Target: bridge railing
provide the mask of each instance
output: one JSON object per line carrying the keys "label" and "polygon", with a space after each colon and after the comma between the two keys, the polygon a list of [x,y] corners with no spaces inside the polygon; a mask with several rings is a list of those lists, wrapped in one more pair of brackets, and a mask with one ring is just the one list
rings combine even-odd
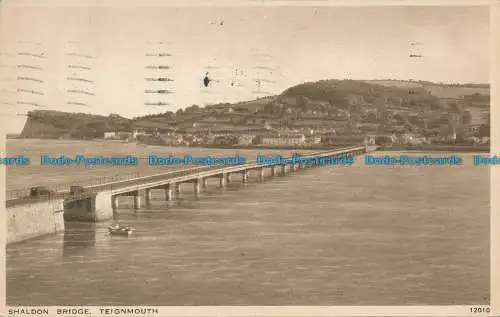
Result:
{"label": "bridge railing", "polygon": [[[84,187],[87,193],[97,192],[105,190],[111,190],[114,188],[118,188],[143,182],[153,182],[168,179],[176,178],[193,174],[197,174],[208,171],[217,170],[221,170],[221,172],[229,172],[236,170],[253,166],[256,167],[256,160],[241,165],[229,166],[214,165],[210,166],[200,166],[166,172],[150,175],[143,175],[142,177],[140,172],[134,172],[123,174],[105,176],[69,183],[59,184],[52,188],[53,193],[47,196],[46,199],[66,197],[71,196],[70,189],[73,186],[79,186]],[[22,189],[18,190],[11,190],[7,191],[6,200],[34,199],[39,200],[40,198],[34,197],[30,197],[31,189]],[[313,157],[318,155],[340,151],[346,151],[360,146],[352,146],[312,153],[300,156],[305,157]],[[258,165],[262,167],[267,165]]]}
{"label": "bridge railing", "polygon": [[[135,178],[140,177],[140,172],[132,172],[125,174],[109,175],[89,178],[69,183],[58,184],[52,187],[50,185],[44,187],[47,187],[54,191],[54,195],[57,193],[65,192],[69,192],[72,186],[80,186],[85,187],[105,184],[107,183],[121,181]],[[26,198],[30,196],[31,190],[30,188],[18,189],[8,190],[6,196],[6,200],[13,200],[17,199]]]}

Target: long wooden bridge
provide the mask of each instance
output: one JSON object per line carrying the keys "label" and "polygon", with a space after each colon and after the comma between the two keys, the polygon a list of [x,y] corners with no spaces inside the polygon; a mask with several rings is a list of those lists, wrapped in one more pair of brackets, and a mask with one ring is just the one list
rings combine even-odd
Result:
{"label": "long wooden bridge", "polygon": [[[279,164],[250,162],[246,164],[230,166],[203,166],[184,169],[163,173],[108,182],[82,187],[76,187],[71,190],[53,193],[49,195],[38,197],[26,197],[7,200],[7,207],[12,206],[50,200],[62,200],[64,204],[64,214],[66,220],[92,218],[95,222],[111,218],[114,210],[118,205],[119,199],[124,196],[133,197],[135,209],[141,207],[141,200],[143,196],[148,204],[151,199],[152,190],[164,190],[166,200],[171,200],[181,191],[181,184],[191,183],[197,195],[208,183],[208,178],[217,178],[220,187],[225,187],[227,183],[232,181],[232,174],[241,174],[241,180],[247,183],[250,173],[257,172],[262,181],[267,175],[274,176],[305,168],[317,166],[313,165],[294,163],[290,161]],[[314,158],[330,158],[359,155],[375,149],[364,146],[353,146],[299,156],[303,159]]]}

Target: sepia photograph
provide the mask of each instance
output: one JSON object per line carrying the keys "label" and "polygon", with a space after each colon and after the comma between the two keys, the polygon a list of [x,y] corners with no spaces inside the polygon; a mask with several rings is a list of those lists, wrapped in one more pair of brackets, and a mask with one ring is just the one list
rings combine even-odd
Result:
{"label": "sepia photograph", "polygon": [[185,2],[162,1],[133,5],[109,1],[19,1],[0,3],[2,36],[0,48],[0,122],[6,132],[1,164],[5,174],[5,301],[7,316],[88,316],[87,307],[101,307],[91,313],[96,316],[159,315],[159,307],[197,306],[465,306],[462,315],[489,316],[492,311],[491,196],[492,170],[500,161],[492,150],[492,29],[492,5],[376,5],[327,5],[328,1],[309,4],[304,1]]}

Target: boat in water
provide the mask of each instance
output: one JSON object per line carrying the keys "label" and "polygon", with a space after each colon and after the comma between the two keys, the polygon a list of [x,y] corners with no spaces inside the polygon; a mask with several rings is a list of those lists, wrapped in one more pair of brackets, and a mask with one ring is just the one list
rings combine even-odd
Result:
{"label": "boat in water", "polygon": [[113,224],[108,227],[109,233],[111,235],[124,236],[128,236],[132,234],[135,229],[133,227],[129,226],[123,226],[119,224]]}

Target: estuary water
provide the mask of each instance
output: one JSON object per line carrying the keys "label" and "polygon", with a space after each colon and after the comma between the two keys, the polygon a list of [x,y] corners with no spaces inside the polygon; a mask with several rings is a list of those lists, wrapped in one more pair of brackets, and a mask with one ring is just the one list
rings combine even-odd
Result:
{"label": "estuary water", "polygon": [[[253,175],[245,185],[236,174],[227,188],[219,189],[215,180],[196,198],[191,185],[182,186],[180,198],[166,203],[163,191],[153,191],[152,203],[136,212],[132,208],[132,201],[121,200],[114,220],[96,224],[68,224],[65,232],[7,246],[7,305],[350,305],[460,305],[489,303],[490,262],[489,257],[489,204],[490,184],[489,169],[470,165],[472,154],[463,154],[466,166],[366,167],[360,157],[352,167],[327,167],[303,170],[287,176],[270,177],[260,183]],[[133,225],[137,230],[131,237],[107,237],[107,226],[113,222]]]}

